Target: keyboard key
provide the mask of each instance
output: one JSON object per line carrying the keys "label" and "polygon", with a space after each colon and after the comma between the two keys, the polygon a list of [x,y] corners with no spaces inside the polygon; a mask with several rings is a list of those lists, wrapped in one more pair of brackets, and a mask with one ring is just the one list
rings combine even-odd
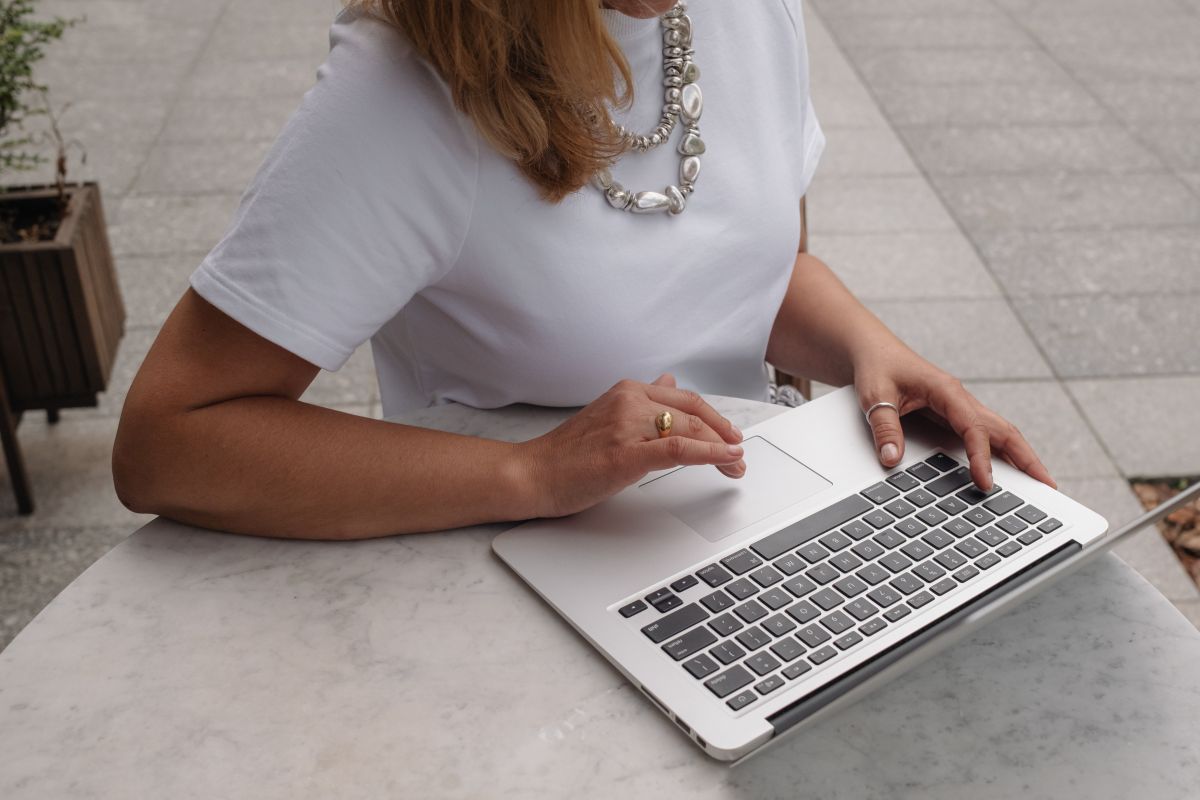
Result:
{"label": "keyboard key", "polygon": [[974,562],[974,565],[981,570],[985,570],[1000,562],[1000,557],[993,553],[989,553]]}
{"label": "keyboard key", "polygon": [[937,498],[933,495],[923,489],[917,489],[905,495],[905,500],[915,507],[922,508],[929,505],[934,502]]}
{"label": "keyboard key", "polygon": [[725,613],[711,619],[708,623],[709,627],[722,636],[727,636],[739,630],[743,627],[742,623],[731,614]]}
{"label": "keyboard key", "polygon": [[788,609],[787,613],[798,621],[799,623],[804,624],[814,620],[820,615],[821,611],[811,603],[807,601],[800,601]]}
{"label": "keyboard key", "polygon": [[882,529],[892,524],[895,520],[890,514],[878,509],[863,516],[863,520],[876,529]]}
{"label": "keyboard key", "polygon": [[801,597],[806,595],[817,588],[815,583],[802,576],[796,576],[782,583],[782,587],[797,597]]}
{"label": "keyboard key", "polygon": [[934,549],[923,541],[918,540],[911,541],[901,549],[902,553],[915,561],[920,560],[934,553]]}
{"label": "keyboard key", "polygon": [[748,550],[743,549],[732,554],[721,560],[722,564],[735,574],[741,575],[762,565],[762,560]]}
{"label": "keyboard key", "polygon": [[796,555],[792,554],[788,554],[774,562],[774,567],[786,575],[792,575],[807,565]]}
{"label": "keyboard key", "polygon": [[902,599],[901,595],[889,587],[885,586],[880,586],[867,594],[867,597],[881,607],[887,608]]}
{"label": "keyboard key", "polygon": [[813,542],[799,549],[799,555],[805,559],[809,564],[814,564],[821,561],[830,555],[830,552],[818,543]]}
{"label": "keyboard key", "polygon": [[645,601],[661,612],[663,612],[679,606],[682,602],[667,588],[663,588],[653,592],[645,597]]}
{"label": "keyboard key", "polygon": [[826,563],[810,569],[805,573],[807,577],[821,585],[826,584],[840,577],[840,573],[830,565]]}
{"label": "keyboard key", "polygon": [[884,506],[884,510],[891,514],[894,517],[898,519],[908,516],[916,511],[916,507],[902,499],[898,499]]}
{"label": "keyboard key", "polygon": [[867,599],[863,598],[859,598],[850,602],[845,606],[844,610],[859,621],[867,619],[877,613],[879,609]]}
{"label": "keyboard key", "polygon": [[902,492],[906,492],[918,486],[919,482],[907,473],[901,472],[888,477],[886,481]]}
{"label": "keyboard key", "polygon": [[919,590],[923,587],[924,583],[910,572],[896,577],[889,582],[889,585],[906,595],[911,594]]}
{"label": "keyboard key", "polygon": [[838,531],[835,531],[821,538],[820,543],[832,552],[837,552],[852,544],[852,540],[846,535]]}
{"label": "keyboard key", "polygon": [[1026,529],[1028,526],[1025,522],[1013,516],[1003,518],[996,523],[996,527],[1000,528],[1011,535],[1015,535]]}
{"label": "keyboard key", "polygon": [[728,584],[724,590],[737,599],[742,600],[749,598],[758,592],[759,588],[749,580],[742,578]]}
{"label": "keyboard key", "polygon": [[964,582],[974,577],[979,574],[979,570],[973,566],[968,565],[953,574],[954,579],[960,582]]}
{"label": "keyboard key", "polygon": [[912,561],[901,553],[891,553],[880,559],[878,563],[885,567],[893,573],[898,573],[903,571],[912,565]]}
{"label": "keyboard key", "polygon": [[[956,569],[966,563],[967,559],[957,551],[948,549],[939,554],[935,557],[935,561],[947,570],[951,570]],[[976,548],[980,548],[980,553],[984,550],[978,542],[973,542]]]}
{"label": "keyboard key", "polygon": [[916,515],[917,518],[929,526],[937,526],[948,519],[946,514],[935,508],[926,508]]}
{"label": "keyboard key", "polygon": [[[920,540],[931,547],[938,549],[945,547],[951,544],[955,541],[954,537],[950,534],[941,529],[936,529],[928,532],[922,536]],[[904,552],[908,553],[907,548]]]}
{"label": "keyboard key", "polygon": [[798,626],[790,618],[782,614],[777,614],[770,617],[761,624],[763,628],[777,637],[785,635],[796,628]]}
{"label": "keyboard key", "polygon": [[1029,545],[1041,538],[1043,534],[1035,529],[1031,529],[1017,537],[1017,540],[1024,545]]}
{"label": "keyboard key", "polygon": [[965,503],[956,497],[952,496],[945,498],[937,503],[935,507],[952,516],[956,515],[969,508]]}
{"label": "keyboard key", "polygon": [[857,632],[852,631],[833,642],[840,649],[844,650],[862,641],[863,637]]}
{"label": "keyboard key", "polygon": [[[974,538],[969,538],[961,541],[955,545],[955,550],[969,558],[974,558],[981,555],[986,551],[986,547]],[[954,565],[943,564],[949,569]]]}
{"label": "keyboard key", "polygon": [[765,592],[756,599],[772,610],[777,610],[786,606],[792,602],[792,598],[789,594],[778,588],[774,588]]}
{"label": "keyboard key", "polygon": [[923,463],[919,463],[905,470],[914,477],[923,482],[934,479],[939,475],[938,471]]}
{"label": "keyboard key", "polygon": [[716,564],[710,564],[698,571],[697,575],[711,587],[716,587],[732,580],[732,576],[728,571]]}
{"label": "keyboard key", "polygon": [[884,548],[872,541],[867,540],[859,543],[852,548],[852,552],[861,558],[867,561],[872,560],[885,552]]}
{"label": "keyboard key", "polygon": [[735,608],[734,611],[738,616],[746,622],[750,623],[767,616],[768,612],[764,607],[754,600],[751,600]]}
{"label": "keyboard key", "polygon": [[907,538],[894,529],[889,529],[879,533],[873,537],[873,541],[882,547],[890,549],[906,544]]}
{"label": "keyboard key", "polygon": [[745,660],[745,665],[749,667],[759,676],[767,674],[782,666],[780,662],[772,656],[766,653],[758,653]]}
{"label": "keyboard key", "polygon": [[753,651],[766,646],[772,641],[772,637],[759,627],[755,626],[742,631],[735,637],[739,643],[749,651]]}
{"label": "keyboard key", "polygon": [[1016,515],[1026,522],[1032,524],[1038,523],[1047,517],[1046,513],[1031,505],[1027,505],[1016,512]]}
{"label": "keyboard key", "polygon": [[718,644],[708,651],[711,655],[723,664],[729,664],[745,656],[746,652],[734,642],[730,641],[726,641]]}
{"label": "keyboard key", "polygon": [[753,550],[764,558],[773,559],[823,534],[852,520],[872,507],[871,502],[857,493],[792,524],[752,545]]}
{"label": "keyboard key", "polygon": [[1021,547],[1020,543],[1014,540],[1007,542],[996,549],[996,552],[1005,557],[1011,556],[1019,551]]}
{"label": "keyboard key", "polygon": [[924,489],[940,498],[945,496],[972,482],[968,467],[959,467],[926,484]]}
{"label": "keyboard key", "polygon": [[946,578],[939,582],[932,585],[930,588],[935,594],[940,595],[947,593],[957,585],[953,578]]}
{"label": "keyboard key", "polygon": [[941,529],[951,534],[957,538],[961,538],[970,534],[975,531],[977,527],[964,519],[952,519],[942,526]]}
{"label": "keyboard key", "polygon": [[874,529],[860,521],[855,521],[841,528],[841,531],[855,540],[860,540],[874,532]]}
{"label": "keyboard key", "polygon": [[908,604],[913,608],[920,608],[933,600],[934,596],[929,591],[923,591],[907,599]]}
{"label": "keyboard key", "polygon": [[620,608],[619,611],[622,617],[628,618],[645,610],[647,606],[643,601],[637,600]]}
{"label": "keyboard key", "polygon": [[982,507],[969,509],[962,517],[977,527],[981,527],[989,524],[995,520],[995,516]]}
{"label": "keyboard key", "polygon": [[868,637],[873,635],[887,626],[883,619],[877,617],[863,624],[858,628],[859,632]]}
{"label": "keyboard key", "polygon": [[1038,525],[1038,529],[1045,533],[1049,533],[1054,531],[1063,526],[1062,523],[1058,520],[1054,518],[1050,518]]}
{"label": "keyboard key", "polygon": [[834,583],[834,587],[840,592],[848,598],[854,597],[869,589],[866,583],[854,576],[847,576]]}
{"label": "keyboard key", "polygon": [[642,628],[642,632],[656,644],[661,643],[681,633],[688,628],[708,618],[708,612],[693,602]]}
{"label": "keyboard key", "polygon": [[695,678],[699,679],[711,674],[719,669],[719,665],[709,656],[701,654],[683,664],[684,668]]}
{"label": "keyboard key", "polygon": [[925,459],[925,463],[929,464],[942,472],[946,472],[960,466],[957,461],[943,453],[939,452]]}
{"label": "keyboard key", "polygon": [[976,505],[988,498],[993,496],[1001,491],[1001,487],[994,485],[992,489],[987,492],[984,492],[976,486],[972,484],[955,495],[969,505]]}
{"label": "keyboard key", "polygon": [[946,575],[946,570],[932,561],[927,561],[918,565],[912,572],[918,575],[926,581],[931,583],[941,578]]}
{"label": "keyboard key", "polygon": [[670,584],[670,588],[676,592],[682,592],[698,584],[697,578],[691,575],[687,575]]}
{"label": "keyboard key", "polygon": [[989,526],[976,533],[975,538],[983,543],[993,547],[1003,543],[1007,538],[1005,534],[997,529]]}
{"label": "keyboard key", "polygon": [[719,698],[723,698],[750,684],[753,680],[751,673],[740,665],[735,665],[705,682],[705,686]]}
{"label": "keyboard key", "polygon": [[811,666],[807,663],[803,661],[799,661],[785,668],[781,673],[790,680],[796,679],[811,670]]}
{"label": "keyboard key", "polygon": [[844,573],[848,573],[861,566],[864,562],[860,559],[851,553],[842,553],[832,557],[828,562]]}
{"label": "keyboard key", "polygon": [[681,636],[671,640],[662,646],[663,650],[675,660],[680,661],[701,651],[717,641],[717,637],[704,626],[694,628]]}
{"label": "keyboard key", "polygon": [[785,662],[791,661],[803,654],[806,648],[791,636],[787,636],[772,644],[770,648],[773,653]]}
{"label": "keyboard key", "polygon": [[863,491],[862,495],[873,501],[876,505],[881,505],[898,496],[899,492],[896,488],[885,482],[881,482]]}
{"label": "keyboard key", "polygon": [[734,601],[729,595],[722,591],[718,590],[703,598],[699,601],[713,613],[718,612],[733,605]]}
{"label": "keyboard key", "polygon": [[818,665],[825,662],[837,655],[837,651],[833,647],[825,646],[809,655],[809,660]]}
{"label": "keyboard key", "polygon": [[755,582],[764,587],[770,586],[784,579],[781,573],[770,566],[764,566],[750,573],[750,576]]}
{"label": "keyboard key", "polygon": [[821,619],[820,623],[834,634],[838,634],[854,626],[854,621],[847,615],[841,612],[834,612]]}
{"label": "keyboard key", "polygon": [[884,617],[889,621],[894,622],[910,614],[911,610],[906,604],[900,604],[884,613]]}
{"label": "keyboard key", "polygon": [[758,699],[752,690],[747,689],[738,693],[726,701],[727,705],[733,710],[739,710],[743,708]]}
{"label": "keyboard key", "polygon": [[755,685],[754,689],[761,695],[766,695],[784,685],[784,680],[780,676],[776,675],[768,678],[760,683]]}
{"label": "keyboard key", "polygon": [[858,578],[873,586],[882,582],[891,577],[891,573],[876,564],[870,564],[855,573]]}
{"label": "keyboard key", "polygon": [[801,629],[796,635],[799,640],[810,647],[815,647],[827,641],[831,638],[829,633],[822,628],[816,625],[810,625]]}
{"label": "keyboard key", "polygon": [[918,536],[923,533],[928,529],[926,525],[917,519],[906,519],[899,522],[894,526],[893,530],[896,530],[911,538]]}
{"label": "keyboard key", "polygon": [[842,596],[832,590],[827,588],[813,595],[810,600],[823,610],[829,610],[838,606],[843,602]]}
{"label": "keyboard key", "polygon": [[1009,492],[1005,491],[994,496],[984,502],[984,507],[990,512],[998,516],[1005,515],[1019,507],[1023,504],[1022,500]]}

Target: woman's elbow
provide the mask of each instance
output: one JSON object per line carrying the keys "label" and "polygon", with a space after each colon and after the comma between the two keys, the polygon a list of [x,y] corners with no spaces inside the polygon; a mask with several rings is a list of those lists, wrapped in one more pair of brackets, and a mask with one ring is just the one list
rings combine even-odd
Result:
{"label": "woman's elbow", "polygon": [[153,423],[149,415],[139,413],[127,405],[122,413],[113,447],[111,464],[114,487],[118,500],[130,511],[143,514],[160,513],[154,477],[159,471],[154,467],[162,444],[161,439],[152,432]]}

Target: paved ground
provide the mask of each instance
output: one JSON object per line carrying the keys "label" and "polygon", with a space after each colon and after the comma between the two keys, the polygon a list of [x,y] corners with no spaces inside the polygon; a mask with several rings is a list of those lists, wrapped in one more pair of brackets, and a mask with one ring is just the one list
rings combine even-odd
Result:
{"label": "paved ground", "polygon": [[[815,96],[831,144],[811,200],[812,245],[883,318],[923,353],[961,375],[984,400],[1012,417],[1035,442],[1067,491],[1119,522],[1137,512],[1125,476],[1199,473],[1200,357],[1195,316],[1200,280],[1200,3],[1195,0],[1057,0],[822,0],[809,10]],[[162,320],[186,285],[186,277],[219,236],[266,147],[313,78],[337,0],[42,0],[42,9],[89,19],[52,49],[42,71],[58,102],[73,101],[62,126],[88,144],[90,163],[76,174],[101,180],[130,321],[112,388],[96,410],[69,411],[53,429],[31,414],[20,431],[40,503],[34,518],[17,518],[7,491],[0,491],[0,648],[71,579],[145,520],[122,509],[112,493],[107,461],[123,394]],[[364,414],[379,413],[370,358],[362,351],[338,375],[322,374],[308,399]],[[1200,599],[1153,531],[1123,553],[1195,620],[1200,620]]]}

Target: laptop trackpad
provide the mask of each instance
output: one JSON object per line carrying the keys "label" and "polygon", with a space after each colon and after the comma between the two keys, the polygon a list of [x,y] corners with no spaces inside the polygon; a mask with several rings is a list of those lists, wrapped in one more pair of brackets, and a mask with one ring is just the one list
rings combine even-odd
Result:
{"label": "laptop trackpad", "polygon": [[711,466],[691,466],[678,469],[640,485],[640,489],[662,508],[675,516],[710,541],[717,541],[807,498],[831,485],[829,481],[760,436],[754,436],[743,441],[747,473],[742,479],[729,479]]}

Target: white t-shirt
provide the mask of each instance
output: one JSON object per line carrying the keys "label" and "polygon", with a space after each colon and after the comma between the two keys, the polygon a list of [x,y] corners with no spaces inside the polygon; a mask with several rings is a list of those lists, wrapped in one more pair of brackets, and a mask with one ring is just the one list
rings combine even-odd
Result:
{"label": "white t-shirt", "polygon": [[[249,187],[226,235],[191,276],[197,293],[241,324],[323,369],[336,371],[359,345],[371,339],[385,415],[450,400],[488,409],[516,402],[561,406],[585,405],[622,377],[646,381],[671,371],[682,385],[704,392],[763,399],[766,389],[764,350],[793,266],[799,238],[799,207],[825,142],[809,101],[807,56],[799,0],[693,0],[694,48],[705,105],[699,127],[707,146],[696,188],[682,215],[636,215],[612,209],[590,185],[557,204],[545,203],[515,165],[491,150],[452,103],[446,85],[395,30],[359,13],[344,12],[333,22],[330,55]],[[606,22],[627,56],[636,82],[634,106],[618,119],[637,131],[652,129],[663,104],[660,24],[604,11]],[[660,189],[678,181],[677,127],[668,145],[622,158],[611,171],[629,189]]]}

